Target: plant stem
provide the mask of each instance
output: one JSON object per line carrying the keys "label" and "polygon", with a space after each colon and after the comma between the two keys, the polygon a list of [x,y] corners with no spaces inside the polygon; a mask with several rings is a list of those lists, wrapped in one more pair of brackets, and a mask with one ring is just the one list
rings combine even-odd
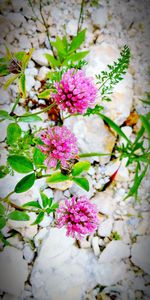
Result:
{"label": "plant stem", "polygon": [[12,115],[15,109],[18,104],[20,99],[20,96],[19,93],[14,104],[10,113],[10,117]]}
{"label": "plant stem", "polygon": [[79,154],[79,157],[83,158],[81,157],[87,157],[100,156],[109,156],[107,155],[111,156],[116,154],[114,153],[102,153],[90,152],[92,153],[87,153]]}
{"label": "plant stem", "polygon": [[4,198],[2,199],[1,197],[1,201],[5,202],[6,203],[12,207],[20,211],[37,212],[39,212],[42,210],[35,209],[37,210],[31,209],[29,209],[18,205],[12,202],[9,198],[14,192],[14,191],[10,193]]}
{"label": "plant stem", "polygon": [[78,22],[77,33],[81,30],[82,25],[83,21],[83,14],[84,0],[82,0],[80,8],[80,13]]}
{"label": "plant stem", "polygon": [[9,197],[13,194],[14,194],[14,191],[13,191],[11,192],[7,195],[7,196],[2,199],[4,201],[2,202],[7,202]]}
{"label": "plant stem", "polygon": [[72,114],[65,117],[62,119],[64,120],[70,117],[79,116],[81,114],[76,113],[78,114]]}
{"label": "plant stem", "polygon": [[20,116],[16,116],[20,118],[21,116],[21,118],[29,116],[37,115],[47,111],[49,110],[57,104],[55,102],[53,103],[42,110],[38,112],[33,113]]}
{"label": "plant stem", "polygon": [[43,22],[44,28],[45,26],[46,33],[50,47],[50,48],[52,52],[54,57],[55,57],[55,56],[52,45],[51,44],[50,37],[47,24],[46,23],[44,16],[42,12],[42,1],[40,0],[40,7],[39,11],[40,9],[40,14]]}

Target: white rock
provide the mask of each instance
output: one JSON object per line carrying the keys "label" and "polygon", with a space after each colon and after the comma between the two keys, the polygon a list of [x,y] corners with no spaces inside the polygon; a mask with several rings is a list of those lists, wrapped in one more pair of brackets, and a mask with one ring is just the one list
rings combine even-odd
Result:
{"label": "white rock", "polygon": [[34,251],[32,250],[30,245],[29,244],[25,244],[23,251],[23,255],[25,259],[28,263],[31,263],[34,258]]}
{"label": "white rock", "polygon": [[99,238],[96,236],[92,238],[92,247],[94,251],[95,256],[99,256],[100,254],[99,242]]}
{"label": "white rock", "polygon": [[95,170],[94,167],[91,166],[88,171],[88,174],[92,176],[95,174]]}
{"label": "white rock", "polygon": [[24,238],[25,239],[33,240],[34,236],[36,235],[38,230],[37,225],[36,225],[31,226],[30,224],[30,226],[22,228],[17,228],[17,231],[20,232],[20,233]]}
{"label": "white rock", "polygon": [[45,80],[47,75],[50,71],[50,69],[44,66],[40,68],[39,71],[37,78],[39,81]]}
{"label": "white rock", "polygon": [[101,7],[99,8],[97,10],[97,8],[93,10],[91,17],[92,19],[93,25],[97,26],[98,27],[103,28],[107,23],[108,16],[107,15],[107,9],[105,7]]}
{"label": "white rock", "polygon": [[[13,191],[15,186],[19,180],[23,177],[22,174],[19,174],[15,172],[15,176],[8,175],[1,179],[0,182],[0,196],[3,197],[4,197],[9,193]],[[0,128],[0,132],[2,127],[4,131],[4,127],[2,125]],[[3,125],[5,122],[4,120]]]}
{"label": "white rock", "polygon": [[53,189],[57,189],[63,191],[67,189],[72,187],[73,183],[71,180],[67,180],[67,181],[62,182],[58,183],[60,182],[56,183],[51,183],[47,182],[48,186]]}
{"label": "white rock", "polygon": [[48,188],[47,188],[43,191],[46,196],[50,198],[53,198],[54,196],[52,189]]}
{"label": "white rock", "polygon": [[[121,129],[127,137],[129,140],[132,133],[132,127],[128,126],[125,126],[121,127]],[[123,145],[122,144],[126,146],[127,142],[124,138],[121,137],[119,140],[119,145]]]}
{"label": "white rock", "polygon": [[91,247],[91,243],[88,241],[87,240],[85,236],[84,238],[83,238],[79,241],[81,249],[82,248],[86,248],[84,249],[89,248]]}
{"label": "white rock", "polygon": [[142,269],[147,273],[150,274],[150,263],[149,256],[150,242],[150,238],[148,236],[144,236],[139,238],[137,243],[133,244],[131,251],[131,259],[134,264]]}
{"label": "white rock", "polygon": [[[132,105],[133,93],[132,85],[133,83],[132,77],[127,71],[127,73],[124,77],[124,78],[120,83],[115,86],[113,93],[110,97],[113,100],[110,102],[103,102],[104,109],[104,113],[110,118],[118,124],[121,125],[126,119],[129,116]],[[92,46],[91,50],[87,58],[85,59],[88,61],[88,65],[86,67],[86,71],[87,75],[95,77],[95,74],[99,74],[102,70],[107,70],[107,65],[112,63],[117,60],[120,55],[120,53],[116,47],[105,42],[104,42],[99,45]]]}
{"label": "white rock", "polygon": [[10,244],[12,246],[18,249],[22,250],[23,248],[23,241],[20,240],[20,238],[19,234],[17,234],[11,237],[7,238],[7,240]]}
{"label": "white rock", "polygon": [[29,212],[27,213],[30,218],[30,220],[28,221],[20,221],[10,220],[9,218],[8,222],[8,225],[13,228],[21,228],[30,226],[35,220],[36,218],[36,214],[33,212]]}
{"label": "white rock", "polygon": [[46,32],[44,31],[46,30],[44,25],[39,21],[37,19],[36,24],[38,31],[42,32]]}
{"label": "white rock", "polygon": [[42,227],[46,227],[50,226],[51,223],[53,219],[52,213],[51,215],[47,216],[49,215],[45,215],[43,219],[40,223],[41,228]]}
{"label": "white rock", "polygon": [[73,19],[69,21],[66,27],[66,31],[68,35],[75,36],[77,33],[78,21],[74,19]]}
{"label": "white rock", "polygon": [[[73,245],[74,243],[74,239],[66,237],[66,231],[63,229],[52,228],[49,233],[48,237],[44,242],[42,246],[38,257],[35,262],[31,276],[31,280],[33,295],[37,300],[40,299],[49,300],[51,296],[51,300],[61,299],[62,300],[75,300],[80,299],[83,297],[86,290],[94,287],[96,283],[93,267],[94,269],[96,265],[96,259],[93,254],[93,253],[88,250],[84,249],[79,249]],[[58,284],[59,281],[62,284]]]}
{"label": "white rock", "polygon": [[95,190],[92,185],[92,179],[90,177],[86,176],[86,177],[89,182],[89,187],[90,185],[89,191],[86,191],[75,183],[73,183],[72,187],[70,189],[70,193],[79,197],[83,195],[84,195],[88,198],[90,199],[94,194]]}
{"label": "white rock", "polygon": [[130,241],[130,238],[127,225],[126,222],[127,221],[118,220],[114,222],[113,232],[117,232],[120,236],[123,241],[127,243],[131,242]]}
{"label": "white rock", "polygon": [[34,242],[36,247],[39,247],[41,245],[42,241],[48,234],[48,229],[44,228],[40,230],[39,230],[35,237],[34,238]]}
{"label": "white rock", "polygon": [[5,90],[1,88],[0,91],[0,104],[8,104],[10,101],[10,97],[8,91]]}
{"label": "white rock", "polygon": [[[94,269],[94,273],[96,277],[98,283],[102,285],[103,286],[109,286],[113,285],[122,280],[126,277],[127,269],[127,265],[123,262],[117,263],[119,262],[114,262],[108,263],[107,262],[103,263],[97,264],[97,268]],[[117,253],[116,254],[117,256]]]}
{"label": "white rock", "polygon": [[27,35],[20,35],[19,38],[19,44],[21,48],[26,49],[30,49],[31,47],[31,43]]}
{"label": "white rock", "polygon": [[35,83],[35,81],[34,77],[30,75],[26,75],[26,91],[29,92],[30,92]]}
{"label": "white rock", "polygon": [[105,168],[105,173],[107,176],[111,176],[118,170],[120,166],[120,162],[119,159],[116,159],[112,161],[107,164]]}
{"label": "white rock", "polygon": [[37,76],[38,72],[38,70],[34,67],[30,68],[28,68],[25,70],[25,74],[27,75],[34,76],[32,77]]}
{"label": "white rock", "polygon": [[[93,152],[104,153],[111,153],[112,150],[115,142],[115,138],[104,124],[104,123],[99,117],[95,116],[84,117],[80,116],[81,117],[74,117],[65,120],[64,124],[71,129],[77,138],[78,146],[81,153]],[[107,156],[105,157],[97,157],[89,158],[87,159],[93,162],[94,160],[99,161],[102,163],[106,162],[111,158]]]}
{"label": "white rock", "polygon": [[41,86],[41,82],[37,81],[36,80],[34,87],[34,88],[37,92],[38,90]]}
{"label": "white rock", "polygon": [[45,56],[46,52],[47,53],[52,55],[52,51],[48,49],[44,48],[36,50],[35,50],[32,55],[32,59],[38,64],[42,66],[47,66],[49,65],[48,61]]}
{"label": "white rock", "polygon": [[3,300],[14,300],[18,300],[18,298],[16,299],[16,296],[14,296],[10,294],[5,294],[3,298]]}
{"label": "white rock", "polygon": [[118,262],[125,258],[128,258],[130,255],[130,250],[129,246],[124,243],[124,242],[118,240],[114,240],[110,242],[103,251],[100,256],[99,262],[102,263],[114,262]]}
{"label": "white rock", "polygon": [[106,237],[110,236],[112,229],[113,221],[110,217],[109,219],[107,219],[101,223],[100,224],[98,230],[98,235],[102,237]]}
{"label": "white rock", "polygon": [[115,210],[115,200],[114,198],[111,190],[106,190],[106,191],[98,193],[91,199],[91,202],[97,206],[99,212],[103,213],[104,214],[112,216],[110,215],[112,215],[114,210]]}
{"label": "white rock", "polygon": [[116,175],[115,180],[121,182],[125,182],[129,181],[129,172],[127,167],[126,166],[127,160],[128,160],[127,158],[123,158],[121,162],[120,166]]}
{"label": "white rock", "polygon": [[14,25],[17,27],[18,27],[22,26],[20,25],[27,22],[26,21],[23,15],[19,13],[8,13],[7,16],[7,20],[8,20]]}
{"label": "white rock", "polygon": [[28,273],[27,263],[25,261],[22,257],[22,252],[19,250],[12,247],[5,247],[3,252],[0,253],[0,263],[1,267],[0,278],[0,289],[4,291],[13,295],[19,296],[21,292],[22,292],[24,288],[24,284],[27,279]]}

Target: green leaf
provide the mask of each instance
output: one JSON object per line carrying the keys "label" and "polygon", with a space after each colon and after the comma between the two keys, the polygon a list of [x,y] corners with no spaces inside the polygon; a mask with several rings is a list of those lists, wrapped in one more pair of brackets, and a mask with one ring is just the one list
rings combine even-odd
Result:
{"label": "green leaf", "polygon": [[69,178],[69,176],[66,176],[61,173],[61,172],[57,172],[53,174],[47,179],[47,182],[52,183],[62,182],[68,180]]}
{"label": "green leaf", "polygon": [[20,51],[13,54],[13,55],[17,60],[22,61],[26,53],[25,51]]}
{"label": "green leaf", "polygon": [[48,201],[48,206],[51,207],[53,200],[53,198],[49,198]]}
{"label": "green leaf", "polygon": [[6,223],[6,221],[4,217],[0,217],[0,230],[5,227]]}
{"label": "green leaf", "polygon": [[63,63],[64,66],[68,61],[73,61],[71,62],[82,60],[87,54],[88,56],[89,51],[84,51],[80,52],[77,53],[73,54],[72,54],[68,57],[67,58]]}
{"label": "green leaf", "polygon": [[42,198],[42,202],[44,209],[48,204],[49,202],[49,198],[42,192],[40,192],[41,200]]}
{"label": "green leaf", "polygon": [[51,89],[47,89],[45,90],[38,95],[38,98],[41,99],[49,99],[50,97]]}
{"label": "green leaf", "polygon": [[17,193],[21,193],[26,191],[30,189],[33,185],[35,181],[35,173],[32,173],[24,177],[19,181],[15,187],[15,190],[13,190]]}
{"label": "green leaf", "polygon": [[1,242],[5,245],[3,246],[10,246],[10,244],[6,239],[2,233],[0,231],[0,238]]}
{"label": "green leaf", "polygon": [[8,216],[8,220],[9,219],[17,221],[29,221],[30,219],[30,218],[27,213],[20,211],[15,210],[15,211],[12,212],[8,214],[7,218]]}
{"label": "green leaf", "polygon": [[26,98],[26,81],[25,74],[22,74],[19,79],[19,87],[20,93],[22,98]]}
{"label": "green leaf", "polygon": [[12,123],[8,125],[7,130],[7,143],[10,145],[12,145],[17,142],[18,139],[20,138],[22,130],[21,129],[19,125],[15,123]]}
{"label": "green leaf", "polygon": [[112,128],[116,131],[118,135],[125,139],[129,144],[131,144],[130,140],[128,138],[117,124],[111,120],[111,119],[104,115],[100,113],[97,113],[97,115],[98,115]]}
{"label": "green leaf", "polygon": [[4,89],[7,89],[9,85],[13,82],[18,78],[19,74],[16,74],[14,75],[7,80],[4,85]]}
{"label": "green leaf", "polygon": [[120,82],[123,78],[124,74],[126,74],[127,69],[129,65],[130,56],[131,56],[129,47],[126,44],[120,54],[120,56],[117,61],[116,61],[111,65],[107,65],[108,69],[108,71],[101,71],[101,73],[97,75],[96,76],[96,77],[98,80],[97,84],[100,84],[99,89],[101,93],[102,96],[107,95],[112,93],[114,86]]}
{"label": "green leaf", "polygon": [[146,174],[148,167],[149,166],[146,166],[141,174],[139,176],[139,170],[140,168],[138,163],[136,170],[135,177],[134,176],[134,181],[133,185],[129,191],[128,195],[126,196],[124,200],[128,199],[127,198],[135,195],[135,198],[137,198],[137,196],[138,190],[142,181]]}
{"label": "green leaf", "polygon": [[41,208],[40,204],[38,203],[40,202],[35,201],[31,201],[26,203],[22,206],[25,207],[32,207]]}
{"label": "green leaf", "polygon": [[96,105],[94,108],[88,108],[85,114],[84,115],[84,116],[88,116],[92,114],[96,114],[102,111],[104,107],[97,104]]}
{"label": "green leaf", "polygon": [[140,114],[140,118],[142,122],[143,126],[147,132],[148,133],[149,141],[150,139],[150,123],[147,116],[141,115]]}
{"label": "green leaf", "polygon": [[76,184],[83,188],[84,190],[89,191],[89,183],[87,179],[85,178],[74,177],[73,180]]}
{"label": "green leaf", "polygon": [[73,176],[77,176],[79,175],[84,171],[88,171],[91,165],[90,162],[86,161],[80,161],[82,162],[78,162],[73,166],[72,173]]}
{"label": "green leaf", "polygon": [[16,172],[21,173],[28,173],[32,171],[33,171],[33,165],[31,161],[27,158],[23,156],[16,155],[13,155],[9,156],[7,160],[10,165]]}
{"label": "green leaf", "polygon": [[45,155],[39,150],[41,149],[36,148],[34,149],[33,160],[34,164],[37,166],[43,165],[45,159]]}
{"label": "green leaf", "polygon": [[9,172],[9,170],[7,166],[1,165],[0,168],[0,179],[6,176]]}
{"label": "green leaf", "polygon": [[58,53],[63,54],[61,55],[66,55],[67,54],[66,49],[66,47],[64,47],[64,42],[60,39],[61,38],[57,36],[56,39],[56,41],[55,42],[51,42],[51,45],[57,49]]}
{"label": "green leaf", "polygon": [[23,70],[25,70],[28,64],[30,59],[31,59],[32,54],[34,50],[34,48],[32,48],[26,53],[25,54],[22,59],[22,66]]}
{"label": "green leaf", "polygon": [[7,76],[9,74],[8,67],[4,65],[5,66],[0,65],[0,77],[5,76]]}
{"label": "green leaf", "polygon": [[2,215],[4,214],[6,209],[5,208],[0,202],[0,216],[4,216]]}
{"label": "green leaf", "polygon": [[7,111],[3,110],[0,110],[0,120],[3,119],[8,119],[12,120],[13,118],[9,115]]}
{"label": "green leaf", "polygon": [[47,59],[49,63],[52,68],[55,67],[59,67],[60,65],[60,61],[55,59],[54,56],[53,56],[49,54],[45,54],[45,56]]}
{"label": "green leaf", "polygon": [[86,29],[85,29],[81,31],[77,34],[78,35],[74,37],[71,43],[69,50],[69,52],[73,52],[74,51],[81,46],[81,45],[84,41],[85,39]]}
{"label": "green leaf", "polygon": [[38,215],[34,223],[32,223],[32,225],[39,224],[40,224],[41,220],[42,221],[44,217],[44,213],[42,210]]}
{"label": "green leaf", "polygon": [[42,121],[42,118],[36,115],[31,115],[26,114],[22,115],[22,116],[18,118],[18,122],[27,122],[28,123],[33,122],[37,122]]}
{"label": "green leaf", "polygon": [[52,212],[56,210],[59,206],[59,203],[55,203],[51,206],[50,211]]}

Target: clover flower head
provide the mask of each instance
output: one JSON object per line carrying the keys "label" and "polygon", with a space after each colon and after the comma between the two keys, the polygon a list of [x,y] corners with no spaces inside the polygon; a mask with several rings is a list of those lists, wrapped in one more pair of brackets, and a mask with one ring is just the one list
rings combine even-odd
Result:
{"label": "clover flower head", "polygon": [[82,114],[85,113],[88,107],[93,107],[94,105],[95,100],[97,92],[97,89],[93,82],[92,78],[88,77],[86,77],[84,71],[80,70],[76,71],[74,68],[70,69],[65,73],[64,73],[60,82],[55,83],[55,85],[57,92],[56,94],[52,94],[53,99],[55,100],[59,107],[63,110],[68,110],[69,114],[80,113]]}
{"label": "clover flower head", "polygon": [[63,126],[62,127],[58,126],[53,126],[55,127],[49,128],[40,132],[40,138],[43,143],[43,145],[38,145],[39,149],[45,154],[47,155],[47,157],[44,163],[48,168],[51,167],[55,168],[58,162],[59,161],[62,167],[67,167],[68,163],[67,165],[68,160],[75,158],[78,152],[77,144],[76,143],[77,141],[75,136],[67,127]]}
{"label": "clover flower head", "polygon": [[77,237],[75,238],[80,239],[85,235],[90,234],[91,234],[96,230],[99,223],[98,214],[98,212],[95,205],[91,203],[87,197],[86,196],[82,196],[78,198],[74,195],[70,200],[68,199],[65,200],[64,204],[60,204],[59,208],[56,211],[57,215],[56,220],[57,227],[60,228],[64,226],[66,226],[67,230],[67,236]]}

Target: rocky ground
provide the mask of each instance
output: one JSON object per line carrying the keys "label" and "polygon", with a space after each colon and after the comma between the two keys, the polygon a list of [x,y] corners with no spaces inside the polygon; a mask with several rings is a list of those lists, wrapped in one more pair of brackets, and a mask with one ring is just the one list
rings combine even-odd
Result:
{"label": "rocky ground", "polygon": [[[54,196],[55,201],[59,201],[66,196],[87,194],[91,201],[97,205],[101,218],[101,223],[96,233],[77,244],[74,239],[65,237],[65,229],[51,228],[52,219],[46,217],[39,226],[30,226],[36,216],[32,213],[30,222],[21,222],[9,221],[8,225],[3,232],[13,247],[6,247],[4,251],[0,253],[1,269],[6,269],[0,276],[0,299],[9,300],[27,300],[31,299],[44,300],[104,300],[115,299],[119,300],[150,299],[150,270],[149,251],[150,247],[149,228],[149,188],[148,175],[144,180],[140,189],[141,203],[136,203],[133,198],[122,201],[132,183],[134,175],[134,168],[125,168],[126,161],[123,160],[114,183],[104,191],[100,191],[104,185],[117,168],[119,164],[118,159],[112,162],[109,157],[91,160],[92,165],[88,173],[88,178],[91,187],[89,192],[85,192],[75,185],[56,189],[52,186],[48,187],[44,179],[40,180],[29,191],[18,196],[12,196],[12,200],[21,205],[28,201],[39,199],[39,188],[44,187],[48,196]],[[138,121],[134,128],[124,123],[132,111],[139,113],[144,113],[146,109],[140,100],[148,89],[149,55],[150,26],[148,17],[150,12],[149,0],[138,1],[102,0],[97,8],[89,4],[95,1],[87,1],[83,26],[87,28],[87,39],[84,47],[92,49],[87,59],[89,64],[86,68],[86,72],[93,75],[106,68],[108,64],[118,57],[120,48],[126,43],[130,48],[132,55],[129,71],[122,82],[116,86],[111,102],[105,103],[105,113],[121,126],[128,137],[133,140],[140,125]],[[42,53],[51,53],[44,27],[35,17],[27,1],[13,0],[11,1],[0,1],[1,7],[0,23],[1,41],[0,52],[3,56],[5,43],[13,51],[18,51],[22,49],[37,48],[26,71],[28,96],[38,104],[43,104],[45,100],[38,100],[37,93],[49,69],[47,60]],[[94,151],[106,153],[112,151],[116,140],[114,133],[107,128],[102,121],[94,117],[86,118],[79,117],[66,120],[66,125],[71,128],[78,138],[78,145],[81,152],[90,152]],[[80,0],[46,1],[43,10],[52,39],[64,33],[64,27],[68,36],[74,36],[76,32],[80,6]],[[13,100],[16,95],[17,89],[15,84],[7,91],[0,89],[0,100],[1,108],[9,111],[13,104]],[[22,176],[15,173],[14,177],[8,176],[0,181],[1,191],[1,196],[8,194]],[[1,134],[1,149],[5,147],[4,141],[8,122],[4,121],[0,128]],[[20,100],[20,105],[17,109],[18,114],[24,113],[24,109]],[[9,228],[15,229],[17,235],[9,237]],[[1,158],[2,163],[6,160],[6,150],[2,150]],[[25,123],[19,123],[25,131],[29,126]],[[39,15],[37,0],[34,6],[37,15]],[[43,118],[46,126],[47,115],[43,114]],[[33,101],[28,101],[31,109]],[[39,122],[38,126],[44,125]],[[119,140],[118,144],[123,141]]]}

